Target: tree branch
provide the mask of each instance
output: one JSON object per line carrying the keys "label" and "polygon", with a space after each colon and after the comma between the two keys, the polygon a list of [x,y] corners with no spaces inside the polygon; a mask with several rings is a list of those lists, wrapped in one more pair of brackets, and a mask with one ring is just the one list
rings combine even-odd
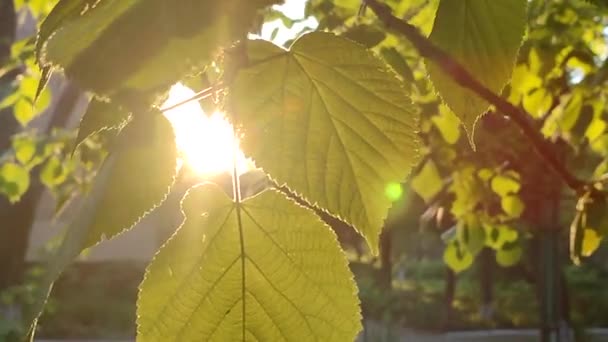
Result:
{"label": "tree branch", "polygon": [[394,16],[390,7],[376,0],[362,0],[371,9],[387,28],[395,31],[406,37],[418,51],[420,55],[434,62],[440,67],[457,83],[461,86],[472,91],[491,104],[517,124],[524,134],[531,142],[537,152],[551,167],[569,187],[579,193],[584,191],[588,184],[573,175],[560,160],[553,148],[538,131],[530,120],[530,115],[522,109],[515,106],[486,87],[466,70],[462,65],[420,33],[416,27]]}

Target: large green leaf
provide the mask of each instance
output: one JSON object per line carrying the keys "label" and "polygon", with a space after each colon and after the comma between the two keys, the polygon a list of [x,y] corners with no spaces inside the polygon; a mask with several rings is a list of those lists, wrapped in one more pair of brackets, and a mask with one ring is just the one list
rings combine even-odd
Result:
{"label": "large green leaf", "polygon": [[36,47],[36,55],[40,57],[43,43],[47,41],[52,34],[61,27],[64,22],[71,20],[80,16],[93,7],[93,5],[99,0],[59,0],[49,15],[44,20],[41,25],[37,36]]}
{"label": "large green leaf", "polygon": [[150,112],[136,118],[122,131],[118,138],[118,147],[110,152],[97,174],[91,192],[87,195],[73,220],[69,224],[60,246],[44,267],[44,275],[36,291],[33,302],[25,316],[26,321],[33,321],[31,333],[35,331],[36,319],[40,313],[54,282],[66,267],[79,255],[82,250],[95,244],[103,239],[112,237],[133,226],[148,212],[164,200],[174,180],[176,169],[176,150],[173,130],[167,119],[158,112]]}
{"label": "large green leaf", "polygon": [[175,235],[163,246],[148,269],[140,289],[137,312],[138,341],[353,341],[361,327],[355,283],[333,232],[312,212],[271,189],[237,204],[216,185],[205,184],[191,190],[181,204],[186,219]]}
{"label": "large green leaf", "polygon": [[114,166],[111,171],[105,191],[99,201],[90,227],[86,245],[90,246],[104,239],[108,239],[133,226],[150,210],[163,201],[173,183],[177,168],[177,152],[173,129],[169,121],[159,112],[152,112],[147,115],[137,117],[123,129],[118,139]]}
{"label": "large green leaf", "polygon": [[[527,0],[441,0],[430,39],[459,62],[476,78],[488,88],[499,93],[510,78],[526,26]],[[431,61],[428,66],[430,77],[436,89],[446,103],[462,121],[472,142],[476,120],[488,109],[489,104],[470,91],[459,86],[444,70]]]}
{"label": "large green leaf", "polygon": [[57,66],[64,69],[67,75],[75,80],[83,87],[101,94],[110,94],[118,90],[130,90],[145,91],[163,89],[178,81],[186,74],[205,66],[220,48],[246,36],[257,9],[277,2],[277,0],[228,0],[224,1],[208,0],[104,0],[97,3],[79,16],[67,15],[58,29],[53,24],[54,33],[47,37],[41,32],[41,60],[43,64]]}
{"label": "large green leaf", "polygon": [[386,187],[404,180],[418,156],[417,124],[418,116],[410,102],[407,90],[383,62],[362,46],[348,40],[326,33],[317,32],[305,35],[295,42],[289,52],[264,41],[251,41],[248,45],[250,66],[239,71],[231,88],[230,106],[243,133],[242,141],[244,150],[279,183],[286,184],[313,204],[318,205],[351,224],[364,235],[373,251],[377,250],[378,236],[392,200],[384,195]]}

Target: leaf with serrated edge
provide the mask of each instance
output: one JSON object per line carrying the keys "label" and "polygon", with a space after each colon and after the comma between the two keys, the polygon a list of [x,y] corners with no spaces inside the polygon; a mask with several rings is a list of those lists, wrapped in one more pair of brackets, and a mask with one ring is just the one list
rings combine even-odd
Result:
{"label": "leaf with serrated edge", "polygon": [[[97,174],[91,192],[87,195],[73,220],[67,228],[65,236],[59,248],[44,267],[44,274],[34,294],[34,302],[25,313],[25,321],[33,323],[29,332],[31,339],[35,330],[37,318],[42,310],[53,284],[66,267],[79,255],[82,250],[100,241],[103,237],[110,238],[135,225],[144,215],[162,202],[166,197],[173,182],[176,169],[176,151],[173,132],[170,123],[159,113],[148,113],[151,117],[131,122],[129,131],[125,129],[119,138],[122,142],[120,150],[110,152]],[[146,170],[143,173],[137,170]]]}
{"label": "leaf with serrated edge", "polygon": [[108,239],[133,226],[148,212],[164,200],[173,184],[177,168],[177,151],[175,143],[175,136],[170,122],[159,112],[152,112],[145,116],[136,118],[125,127],[118,138],[118,148],[116,152],[116,161],[104,193],[98,204],[89,232],[86,245],[91,246],[104,239]]}
{"label": "leaf with serrated edge", "polygon": [[165,89],[187,75],[204,68],[221,49],[246,36],[258,9],[274,4],[279,0],[173,0],[106,0],[98,2],[81,16],[75,17],[71,16],[43,42],[40,57],[41,63],[63,69],[68,77],[78,83],[80,87],[94,92],[99,95],[113,95],[120,91],[154,92]]}
{"label": "leaf with serrated edge", "polygon": [[387,65],[362,46],[348,40],[326,33],[317,32],[305,35],[295,42],[289,52],[264,41],[250,41],[248,45],[251,66],[240,70],[231,89],[230,106],[243,133],[241,148],[279,183],[285,184],[312,203],[353,225],[366,239],[373,252],[377,251],[378,236],[392,201],[384,195],[386,185],[402,182],[418,159],[417,115],[410,101],[408,92]]}
{"label": "leaf with serrated edge", "polygon": [[117,129],[124,125],[128,121],[130,114],[125,110],[111,103],[105,102],[94,98],[90,102],[85,113],[82,118],[79,126],[78,135],[74,144],[74,150],[86,139],[92,135],[101,131],[109,129]]}
{"label": "leaf with serrated edge", "polygon": [[[458,61],[476,78],[488,88],[499,93],[510,79],[526,27],[527,0],[442,0],[439,6],[430,40]],[[436,89],[446,103],[463,122],[472,145],[476,120],[490,107],[488,103],[472,92],[459,86],[445,71],[433,62],[428,62],[428,68],[430,77]]]}
{"label": "leaf with serrated edge", "polygon": [[189,191],[182,203],[185,220],[177,232],[161,249],[148,268],[140,288],[137,311],[138,341],[353,341],[361,327],[356,287],[345,257],[332,230],[313,213],[271,189],[237,204],[216,185],[207,183]]}

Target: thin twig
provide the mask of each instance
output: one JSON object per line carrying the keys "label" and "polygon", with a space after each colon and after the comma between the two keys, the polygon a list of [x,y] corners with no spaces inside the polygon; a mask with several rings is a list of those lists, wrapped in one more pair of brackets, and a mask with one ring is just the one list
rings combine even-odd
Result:
{"label": "thin twig", "polygon": [[199,101],[207,98],[211,96],[215,93],[222,90],[222,83],[220,82],[215,85],[202,90],[198,92],[189,98],[188,98],[177,103],[160,109],[161,112],[169,111],[186,104],[195,101]]}
{"label": "thin twig", "polygon": [[466,70],[463,66],[448,54],[435,45],[427,38],[420,33],[416,27],[394,16],[390,7],[376,0],[363,0],[388,29],[394,30],[406,37],[418,51],[420,55],[435,62],[439,66],[459,85],[472,91],[492,105],[499,111],[506,115],[518,125],[526,137],[530,140],[536,151],[551,167],[569,187],[579,193],[584,191],[588,184],[573,175],[560,160],[552,147],[537,130],[529,119],[530,115],[522,109],[515,106],[486,87]]}

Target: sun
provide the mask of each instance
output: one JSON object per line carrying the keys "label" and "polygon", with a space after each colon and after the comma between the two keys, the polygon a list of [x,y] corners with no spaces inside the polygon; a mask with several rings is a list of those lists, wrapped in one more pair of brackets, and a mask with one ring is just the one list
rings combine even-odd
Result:
{"label": "sun", "polygon": [[[203,178],[233,171],[236,148],[236,165],[238,174],[244,173],[250,169],[252,164],[238,147],[239,141],[235,139],[232,126],[221,112],[215,112],[209,115],[204,112],[197,101],[192,101],[176,108],[165,112],[165,115],[171,123],[174,129],[176,137],[176,143],[185,167],[189,167]],[[168,106],[191,97],[195,94],[191,89],[181,84],[176,84],[171,88],[169,96],[164,105]]]}

